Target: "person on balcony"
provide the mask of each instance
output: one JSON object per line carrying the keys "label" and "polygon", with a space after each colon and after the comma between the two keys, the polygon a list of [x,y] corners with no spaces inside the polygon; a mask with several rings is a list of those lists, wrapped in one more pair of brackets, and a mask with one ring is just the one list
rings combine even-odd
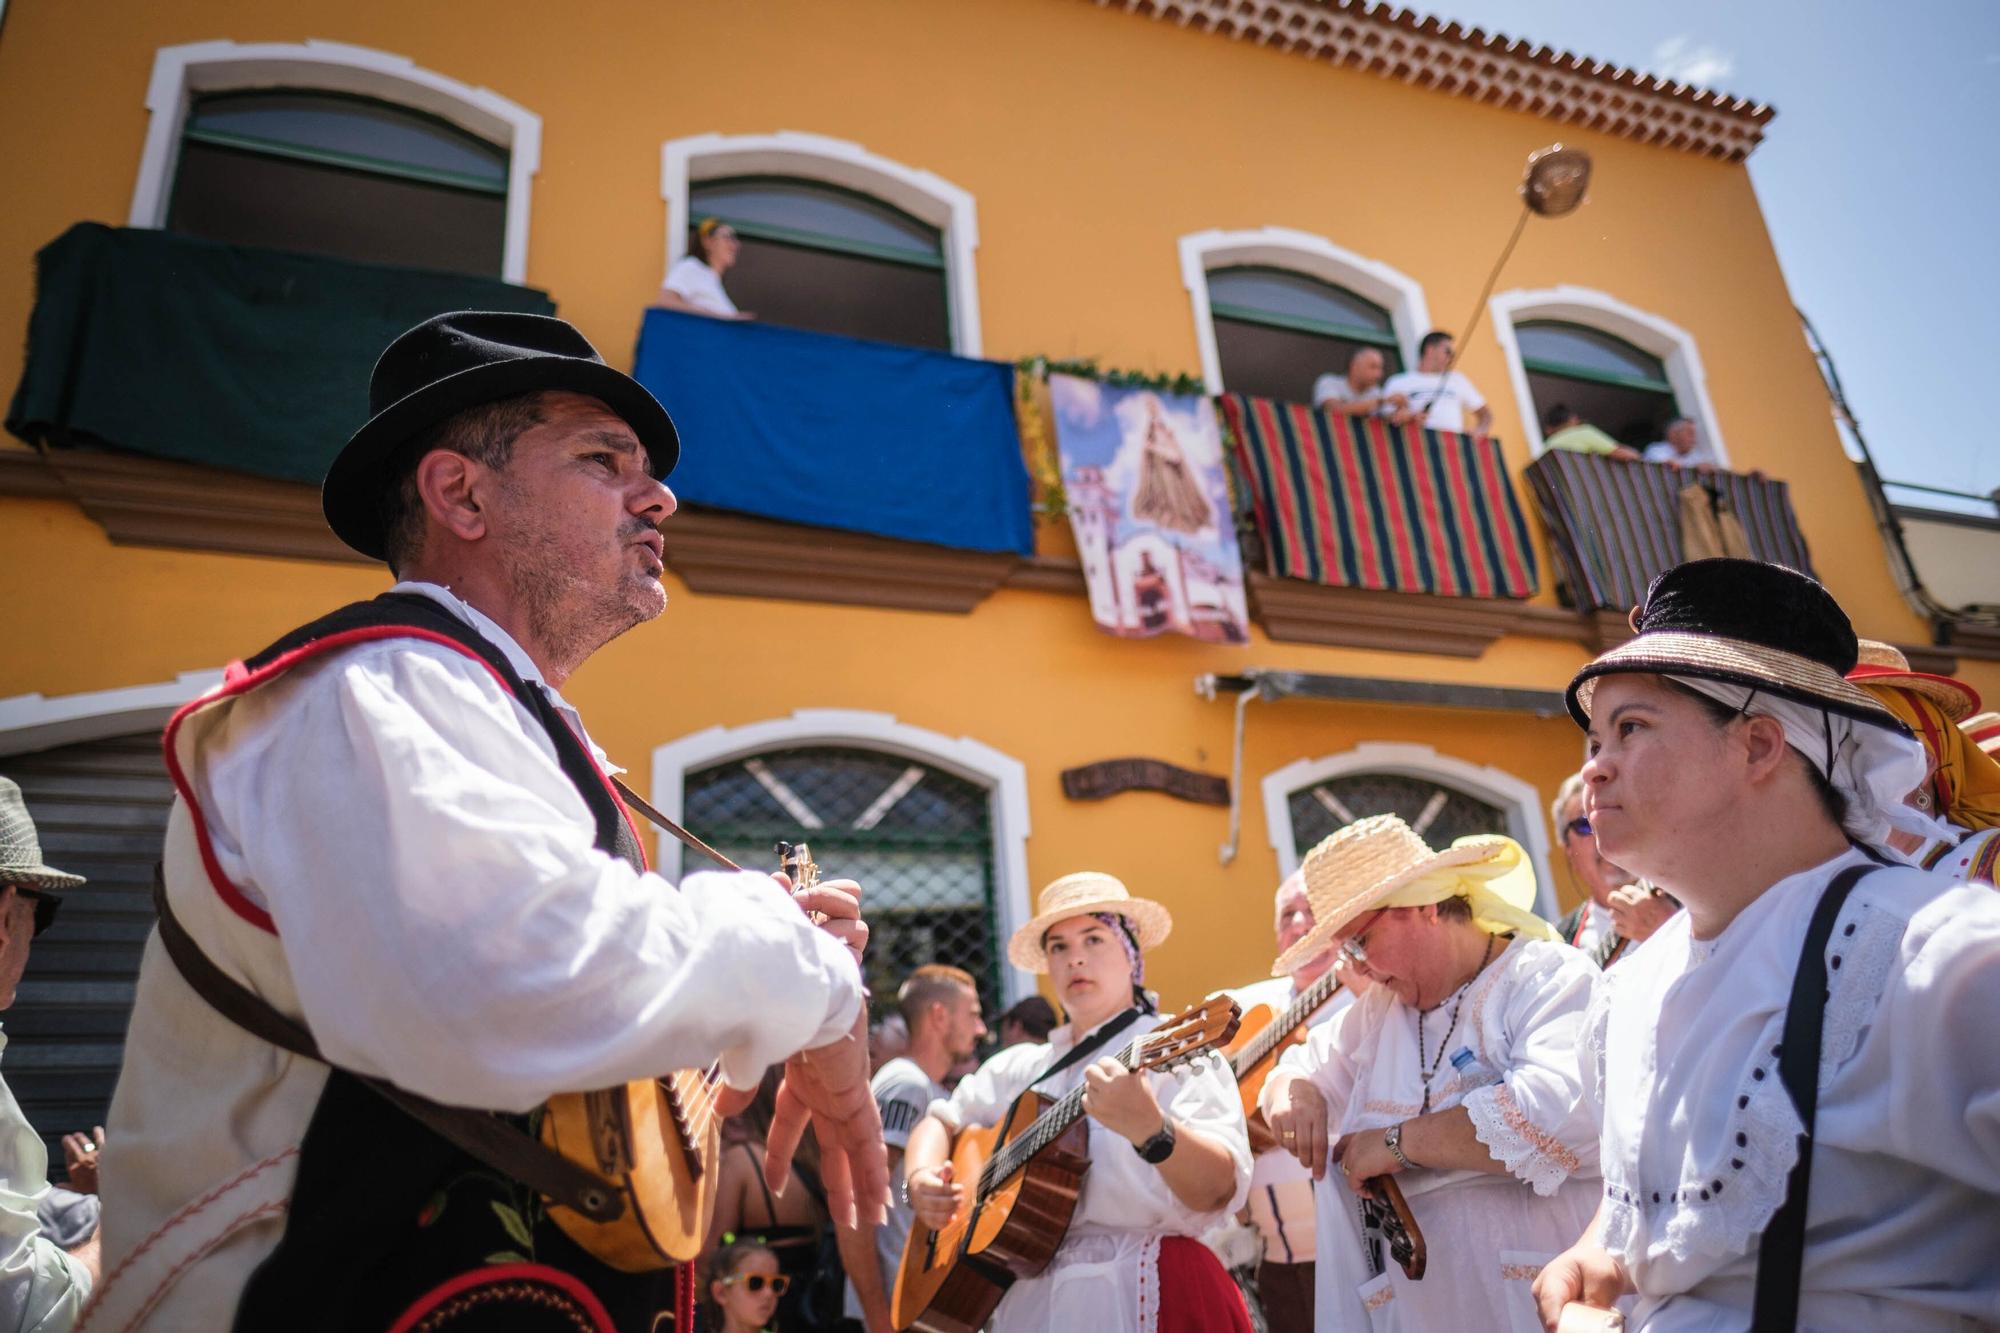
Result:
{"label": "person on balcony", "polygon": [[1631,1324],[1646,1333],[1755,1328],[1940,1330],[1992,1326],[2000,1298],[2000,1046],[1990,1035],[2000,1004],[2000,899],[1990,889],[1944,885],[1918,868],[1882,862],[1891,832],[1926,826],[1904,797],[1926,773],[1924,751],[1894,714],[1849,680],[1858,647],[1849,619],[1822,585],[1791,569],[1747,559],[1682,563],[1651,582],[1631,640],[1587,664],[1568,686],[1568,711],[1588,735],[1585,810],[1607,855],[1680,896],[1687,908],[1599,983],[1581,1032],[1583,1088],[1602,1128],[1603,1193],[1596,1218],[1536,1279],[1539,1316],[1553,1329],[1570,1301],[1604,1306],[1636,1292]]}
{"label": "person on balcony", "polygon": [[1605,857],[1596,842],[1590,820],[1582,813],[1583,775],[1574,774],[1564,782],[1552,804],[1552,816],[1573,877],[1586,894],[1582,902],[1556,925],[1561,937],[1605,968],[1624,955],[1627,948],[1648,938],[1679,908],[1676,900],[1651,886],[1635,883],[1635,877]]}
{"label": "person on balcony", "polygon": [[1547,448],[1587,454],[1601,455],[1631,461],[1637,461],[1642,457],[1638,451],[1620,443],[1597,427],[1583,421],[1580,414],[1566,404],[1557,404],[1546,412],[1543,419],[1544,443]]}
{"label": "person on balcony", "polygon": [[1483,439],[1491,429],[1492,411],[1483,396],[1464,373],[1452,368],[1455,346],[1452,335],[1436,329],[1421,339],[1417,371],[1405,371],[1389,378],[1384,387],[1385,395],[1403,395],[1407,405],[1390,416],[1396,424],[1406,426],[1421,424],[1424,428],[1443,431],[1465,432],[1465,414],[1469,408],[1474,414],[1473,436]]}
{"label": "person on balcony", "polygon": [[1955,678],[1912,670],[1904,654],[1890,644],[1861,639],[1858,663],[1847,678],[1898,716],[1924,747],[1930,765],[1925,781],[1909,794],[1908,803],[1943,823],[1942,836],[1927,839],[1900,830],[1890,836],[1891,847],[1950,883],[1996,884],[2000,879],[2000,765],[1956,724],[1977,714],[1981,701],[1976,689]]}
{"label": "person on balcony", "polygon": [[717,218],[708,217],[698,224],[695,237],[695,251],[676,261],[669,271],[657,301],[662,307],[733,320],[752,320],[754,316],[738,309],[723,287],[723,277],[736,262],[740,252],[740,241],[734,229]]}
{"label": "person on balcony", "polygon": [[1671,420],[1665,429],[1663,439],[1647,445],[1643,453],[1643,461],[1678,467],[1690,467],[1701,473],[1713,472],[1720,464],[1712,449],[1700,438],[1696,423],[1688,417],[1680,416]]}
{"label": "person on balcony", "polygon": [[[1598,1200],[1597,1123],[1585,1107],[1576,1039],[1599,972],[1532,911],[1536,876],[1520,844],[1504,836],[1476,834],[1437,852],[1396,815],[1378,815],[1347,825],[1314,848],[1302,866],[1316,926],[1273,965],[1287,974],[1333,943],[1373,985],[1348,1008],[1282,1057],[1259,1102],[1274,1135],[1315,1175],[1317,1220],[1316,1329],[1520,1327],[1533,1317],[1528,1278],[1580,1231]],[[1430,1261],[1422,1280],[1409,1279],[1396,1263],[1371,1276],[1361,1250],[1340,1243],[1344,1212],[1385,1175],[1393,1175],[1428,1246]]]}
{"label": "person on balcony", "polygon": [[1408,404],[1407,396],[1401,393],[1391,394],[1384,392],[1385,362],[1382,352],[1374,347],[1363,345],[1350,352],[1345,376],[1328,373],[1318,376],[1313,387],[1313,404],[1347,416],[1361,417],[1403,410]]}

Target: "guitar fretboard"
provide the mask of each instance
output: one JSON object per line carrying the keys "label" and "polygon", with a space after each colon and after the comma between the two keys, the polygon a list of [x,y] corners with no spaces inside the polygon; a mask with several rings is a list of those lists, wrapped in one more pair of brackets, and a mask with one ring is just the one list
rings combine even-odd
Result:
{"label": "guitar fretboard", "polygon": [[1330,998],[1340,985],[1339,975],[1332,968],[1293,1001],[1291,1006],[1269,1024],[1238,1052],[1232,1061],[1232,1071],[1239,1081],[1262,1061]]}
{"label": "guitar fretboard", "polygon": [[[1067,1131],[1083,1113],[1082,1102],[1088,1084],[1081,1082],[1042,1113],[1027,1132],[1009,1142],[989,1159],[980,1176],[975,1202],[982,1200],[1026,1166],[1033,1157]],[[1114,1058],[1127,1069],[1133,1068],[1149,1038],[1155,1035],[1149,1033],[1136,1038]]]}

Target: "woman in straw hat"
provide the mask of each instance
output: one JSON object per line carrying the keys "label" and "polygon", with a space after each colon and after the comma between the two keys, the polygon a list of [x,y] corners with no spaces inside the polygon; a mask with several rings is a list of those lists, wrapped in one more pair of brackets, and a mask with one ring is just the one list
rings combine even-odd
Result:
{"label": "woman in straw hat", "polygon": [[916,1217],[926,1227],[941,1228],[967,1200],[970,1183],[952,1179],[947,1161],[951,1136],[964,1127],[993,1125],[1028,1087],[1056,1097],[1083,1083],[1091,1164],[1068,1233],[1044,1275],[1013,1284],[987,1327],[995,1333],[1062,1328],[1102,1333],[1249,1332],[1243,1300],[1213,1255],[1196,1238],[1244,1204],[1251,1167],[1247,1131],[1233,1076],[1221,1059],[1208,1055],[1171,1072],[1131,1073],[1110,1057],[1161,1022],[1143,985],[1144,955],[1168,936],[1172,921],[1164,905],[1131,895],[1112,875],[1084,871],[1058,879],[1042,891],[1037,916],[1012,935],[1008,956],[1016,966],[1049,976],[1069,1022],[1051,1032],[1047,1042],[1010,1046],[960,1082],[949,1099],[937,1100],[910,1136],[905,1158],[906,1189]]}
{"label": "woman in straw hat", "polygon": [[1892,645],[1861,639],[1858,664],[1847,677],[1893,713],[1923,745],[1931,767],[1924,782],[1909,794],[1906,801],[1921,811],[1936,815],[1947,827],[1947,835],[1929,842],[1904,831],[1890,834],[1890,847],[1951,883],[1980,883],[1993,886],[2000,871],[2000,765],[1959,725],[1979,712],[1981,701],[1976,689],[1955,678],[1912,670],[1905,656]]}
{"label": "woman in straw hat", "polygon": [[1586,810],[1606,854],[1681,898],[1686,908],[1600,983],[1585,1022],[1586,1085],[1602,1119],[1603,1200],[1583,1239],[1546,1268],[1536,1285],[1541,1317],[1553,1328],[1566,1301],[1607,1302],[1636,1292],[1635,1324],[1653,1332],[1755,1328],[1943,1330],[1990,1325],[2000,1308],[2000,1048],[1990,1029],[2000,1005],[2000,900],[1988,889],[1944,886],[1917,868],[1882,862],[1893,831],[1928,835],[1932,820],[1903,800],[1925,778],[1925,754],[1893,713],[1844,676],[1856,666],[1857,641],[1845,615],[1821,585],[1792,570],[1739,559],[1677,566],[1652,582],[1633,639],[1587,665],[1569,687],[1570,712],[1587,731]]}
{"label": "woman in straw hat", "polygon": [[1519,844],[1502,836],[1472,836],[1436,852],[1395,815],[1358,820],[1315,847],[1303,865],[1316,928],[1276,960],[1275,971],[1285,972],[1337,940],[1349,964],[1376,983],[1353,1006],[1284,1057],[1261,1102],[1274,1133],[1314,1172],[1322,1238],[1352,1233],[1337,1215],[1357,1207],[1353,1188],[1372,1177],[1395,1174],[1430,1250],[1428,1272],[1413,1283],[1395,1266],[1371,1275],[1349,1247],[1321,1244],[1316,1267],[1317,1328],[1502,1327],[1535,1317],[1528,1284],[1538,1267],[1572,1238],[1597,1203],[1596,1127],[1583,1104],[1575,1042],[1597,969],[1532,912],[1535,878]]}

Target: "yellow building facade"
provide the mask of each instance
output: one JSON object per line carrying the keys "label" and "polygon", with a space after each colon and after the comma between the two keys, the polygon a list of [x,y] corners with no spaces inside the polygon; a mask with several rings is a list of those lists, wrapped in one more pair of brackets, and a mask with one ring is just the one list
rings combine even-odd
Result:
{"label": "yellow building facade", "polygon": [[[1856,472],[1844,459],[1743,159],[1766,112],[1588,72],[1338,6],[1275,5],[1299,30],[1231,34],[1084,0],[605,3],[570,9],[497,0],[480,6],[201,0],[158,6],[16,2],[0,28],[0,134],[11,188],[0,239],[0,378],[13,383],[35,294],[32,255],[76,222],[158,226],[171,184],[174,125],[191,95],[229,87],[327,87],[416,106],[510,147],[502,275],[547,291],[614,364],[627,365],[641,314],[685,240],[691,184],[732,171],[801,176],[876,195],[939,228],[955,351],[1005,361],[1038,354],[1220,380],[1204,274],[1231,263],[1287,268],[1364,292],[1391,313],[1406,361],[1425,327],[1461,328],[1515,219],[1525,156],[1557,139],[1595,158],[1589,203],[1571,218],[1530,224],[1457,364],[1486,394],[1515,484],[1541,442],[1514,325],[1543,316],[1597,328],[1658,356],[1683,404],[1739,469],[1785,478],[1816,568],[1865,635],[1920,646],[1932,633],[1897,593]],[[1319,631],[1274,638],[1258,619],[1247,645],[1110,638],[1092,625],[1066,523],[1037,521],[1038,557],[1002,568],[964,610],[918,610],[854,589],[871,546],[835,542],[822,595],[773,553],[708,515],[669,521],[668,612],[604,648],[566,688],[600,742],[659,805],[681,810],[688,774],[802,745],[884,755],[969,782],[987,804],[982,873],[991,941],[1028,916],[1038,887],[1072,869],[1103,868],[1169,905],[1177,922],[1149,977],[1170,1004],[1266,974],[1272,954],[1271,892],[1298,853],[1290,798],[1339,777],[1382,775],[1465,795],[1497,811],[1573,903],[1546,802],[1581,756],[1571,721],[1451,687],[1559,692],[1606,630],[1558,604],[1546,534],[1531,513],[1542,591],[1478,625],[1475,647],[1440,651],[1437,627],[1457,612],[1410,596],[1408,640],[1396,634],[1396,593],[1328,601]],[[61,748],[145,735],[218,668],[326,609],[385,588],[382,569],[310,552],[311,495],[275,482],[238,492],[104,474],[0,443],[0,550],[10,634],[0,661],[0,769]],[[1194,682],[1257,668],[1440,688],[1439,702],[1255,700],[1244,709],[1239,848],[1224,861],[1228,811],[1150,790],[1071,800],[1062,771],[1127,755],[1227,775],[1236,733],[1231,694],[1202,698]],[[2000,699],[2000,662],[1963,657],[1950,665]],[[813,564],[825,534],[766,525]],[[1025,995],[1032,980],[996,965],[997,999]],[[716,591],[717,569],[743,569],[755,595]],[[1388,617],[1389,632],[1351,633],[1356,616]]]}

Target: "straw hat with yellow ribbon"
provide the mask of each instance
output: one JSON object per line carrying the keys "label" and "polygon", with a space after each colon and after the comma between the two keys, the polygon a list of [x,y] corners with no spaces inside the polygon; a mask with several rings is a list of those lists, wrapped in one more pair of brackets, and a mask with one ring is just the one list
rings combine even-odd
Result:
{"label": "straw hat with yellow ribbon", "polygon": [[1973,832],[2000,827],[2000,762],[1983,750],[1972,736],[1955,723],[1976,713],[1981,699],[1973,688],[1951,678],[1912,671],[1901,653],[1889,645],[1861,640],[1861,663],[1847,677],[1888,708],[1913,732],[1929,756],[1929,776],[1917,793],[1920,807],[1958,827]]}
{"label": "straw hat with yellow ribbon", "polygon": [[1557,930],[1532,912],[1536,886],[1533,868],[1520,844],[1502,835],[1479,835],[1457,839],[1448,850],[1435,851],[1399,817],[1392,814],[1364,818],[1330,835],[1307,854],[1302,867],[1307,899],[1315,920],[1314,929],[1276,959],[1272,975],[1288,975],[1326,949],[1339,931],[1363,913],[1378,909],[1425,906],[1457,896],[1467,898],[1475,926],[1488,932],[1559,942]]}
{"label": "straw hat with yellow ribbon", "polygon": [[1961,730],[1985,753],[2000,759],[2000,712],[1988,711],[1965,719],[1959,723]]}
{"label": "straw hat with yellow ribbon", "polygon": [[[1858,640],[1858,663],[1847,675],[1847,679],[1864,688],[1890,686],[1923,696],[1938,705],[1950,722],[1957,723],[1979,712],[1981,701],[1978,692],[1969,684],[1952,677],[1913,670],[1904,654],[1892,645],[1865,638]],[[1881,694],[1871,689],[1879,699]]]}
{"label": "straw hat with yellow ribbon", "polygon": [[1051,926],[1074,917],[1099,913],[1113,913],[1127,918],[1141,954],[1161,943],[1171,931],[1172,919],[1165,906],[1155,901],[1132,896],[1120,880],[1103,872],[1085,871],[1064,876],[1045,887],[1040,896],[1037,916],[1013,933],[1007,948],[1011,963],[1035,974],[1050,971],[1042,938]]}

